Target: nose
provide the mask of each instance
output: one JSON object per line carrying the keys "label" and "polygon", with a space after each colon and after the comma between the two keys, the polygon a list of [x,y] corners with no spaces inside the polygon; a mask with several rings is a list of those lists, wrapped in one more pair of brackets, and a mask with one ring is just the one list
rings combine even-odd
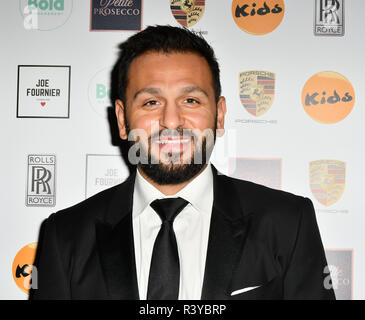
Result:
{"label": "nose", "polygon": [[181,115],[181,111],[179,107],[179,106],[172,102],[173,103],[169,103],[164,107],[162,116],[160,120],[160,124],[163,128],[168,129],[176,129],[183,126],[183,119]]}

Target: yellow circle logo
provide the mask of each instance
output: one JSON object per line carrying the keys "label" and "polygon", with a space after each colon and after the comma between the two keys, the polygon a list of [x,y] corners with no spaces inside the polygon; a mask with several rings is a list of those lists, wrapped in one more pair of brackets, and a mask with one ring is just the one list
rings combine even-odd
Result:
{"label": "yellow circle logo", "polygon": [[285,9],[283,0],[233,0],[232,5],[232,15],[236,24],[245,32],[255,35],[263,35],[271,32],[279,26],[284,16]]}
{"label": "yellow circle logo", "polygon": [[353,109],[355,101],[355,95],[354,90],[349,80],[339,73],[332,71],[322,71],[312,76],[305,84],[302,91],[302,103],[305,111],[311,118],[321,123],[330,124],[336,123],[346,118]]}
{"label": "yellow circle logo", "polygon": [[29,244],[22,248],[17,254],[14,259],[12,266],[12,270],[13,278],[17,286],[25,293],[29,294],[29,290],[33,284],[31,275],[34,270],[33,264],[34,262],[36,251],[37,246],[37,242]]}

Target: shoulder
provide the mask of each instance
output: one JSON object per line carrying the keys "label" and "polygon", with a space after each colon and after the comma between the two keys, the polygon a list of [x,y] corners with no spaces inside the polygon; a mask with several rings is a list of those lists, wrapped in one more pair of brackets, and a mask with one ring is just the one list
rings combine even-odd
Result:
{"label": "shoulder", "polygon": [[239,195],[241,208],[250,220],[251,228],[250,237],[261,240],[270,238],[271,244],[275,244],[281,248],[286,248],[287,252],[291,251],[298,236],[301,232],[307,232],[315,234],[318,228],[316,216],[312,201],[308,198],[285,191],[274,189],[258,184],[225,176],[222,176],[222,180],[232,185],[238,195]]}
{"label": "shoulder", "polygon": [[272,221],[274,223],[281,223],[284,221],[289,225],[298,224],[304,211],[308,215],[313,215],[314,211],[313,205],[310,199],[290,192],[271,188],[255,183],[230,177],[222,174],[217,174],[217,181],[221,188],[234,195],[235,199],[234,200],[238,202],[243,210],[248,214],[252,214],[258,218]]}
{"label": "shoulder", "polygon": [[54,230],[60,238],[73,239],[80,237],[85,233],[94,233],[95,223],[97,221],[103,221],[107,215],[111,203],[120,193],[123,183],[122,184],[109,188],[94,195],[70,207],[58,211],[52,214],[46,219],[45,224]]}
{"label": "shoulder", "polygon": [[264,204],[268,204],[272,205],[276,203],[278,204],[295,205],[295,203],[305,201],[306,198],[303,197],[290,192],[285,191],[271,188],[260,184],[227,176],[223,174],[217,173],[217,179],[218,183],[232,187],[237,192],[244,198],[254,200],[260,200],[260,203]]}

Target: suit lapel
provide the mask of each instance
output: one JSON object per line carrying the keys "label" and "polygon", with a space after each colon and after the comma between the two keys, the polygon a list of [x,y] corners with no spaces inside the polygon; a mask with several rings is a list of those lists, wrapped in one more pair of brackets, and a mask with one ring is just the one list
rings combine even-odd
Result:
{"label": "suit lapel", "polygon": [[264,193],[259,193],[254,184],[241,181],[238,186],[231,178],[218,174],[213,166],[214,178],[214,199],[210,230],[202,295],[202,299],[231,299],[231,293],[245,288],[261,286],[267,284],[279,275],[278,266],[276,255],[271,248],[269,235],[270,231],[270,224],[265,219],[266,208],[261,206],[260,200]]}
{"label": "suit lapel", "polygon": [[240,201],[241,197],[233,187],[232,183],[229,182],[225,176],[220,176],[212,165],[214,178],[214,198],[210,229],[205,271],[201,300],[212,299],[227,299],[230,294],[232,276],[240,259],[247,233],[249,214],[243,211]]}
{"label": "suit lapel", "polygon": [[[244,238],[246,233],[243,221],[236,220],[236,223],[228,221],[223,217],[222,213],[215,208],[213,208],[210,230],[208,247],[203,286],[201,300],[227,299],[230,293],[230,283],[234,269],[240,257],[241,248],[244,242]],[[241,227],[241,231],[237,230]]]}
{"label": "suit lapel", "polygon": [[[257,218],[259,209],[252,205],[258,201],[252,201],[255,197],[248,188],[238,190],[230,178],[217,173],[216,169],[212,165],[214,180],[214,199],[211,219],[204,277],[201,299],[229,299],[231,292],[239,289],[243,286],[251,286],[264,283],[276,276],[275,267],[266,245],[258,242],[249,241],[247,236],[249,232],[253,232],[251,224],[258,225]],[[135,259],[132,218],[133,196],[135,172],[126,181],[117,188],[104,219],[96,223],[96,243],[100,258],[101,265],[109,293],[112,299],[134,300],[139,298]],[[244,203],[243,198],[253,199]]]}
{"label": "suit lapel", "polygon": [[134,300],[139,298],[135,261],[133,232],[132,221],[132,207],[135,172],[116,190],[114,197],[111,202],[104,220],[96,222],[96,241],[102,269],[110,296],[113,299]]}

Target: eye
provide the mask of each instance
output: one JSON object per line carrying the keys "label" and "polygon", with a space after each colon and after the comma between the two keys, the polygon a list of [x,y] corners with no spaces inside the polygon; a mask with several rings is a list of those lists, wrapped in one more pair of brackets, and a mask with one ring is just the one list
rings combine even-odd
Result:
{"label": "eye", "polygon": [[199,101],[195,100],[197,99],[191,98],[187,98],[183,101],[186,103],[191,104],[199,104]]}
{"label": "eye", "polygon": [[158,104],[158,101],[154,100],[151,100],[147,101],[147,102],[142,105],[144,106],[154,106]]}

